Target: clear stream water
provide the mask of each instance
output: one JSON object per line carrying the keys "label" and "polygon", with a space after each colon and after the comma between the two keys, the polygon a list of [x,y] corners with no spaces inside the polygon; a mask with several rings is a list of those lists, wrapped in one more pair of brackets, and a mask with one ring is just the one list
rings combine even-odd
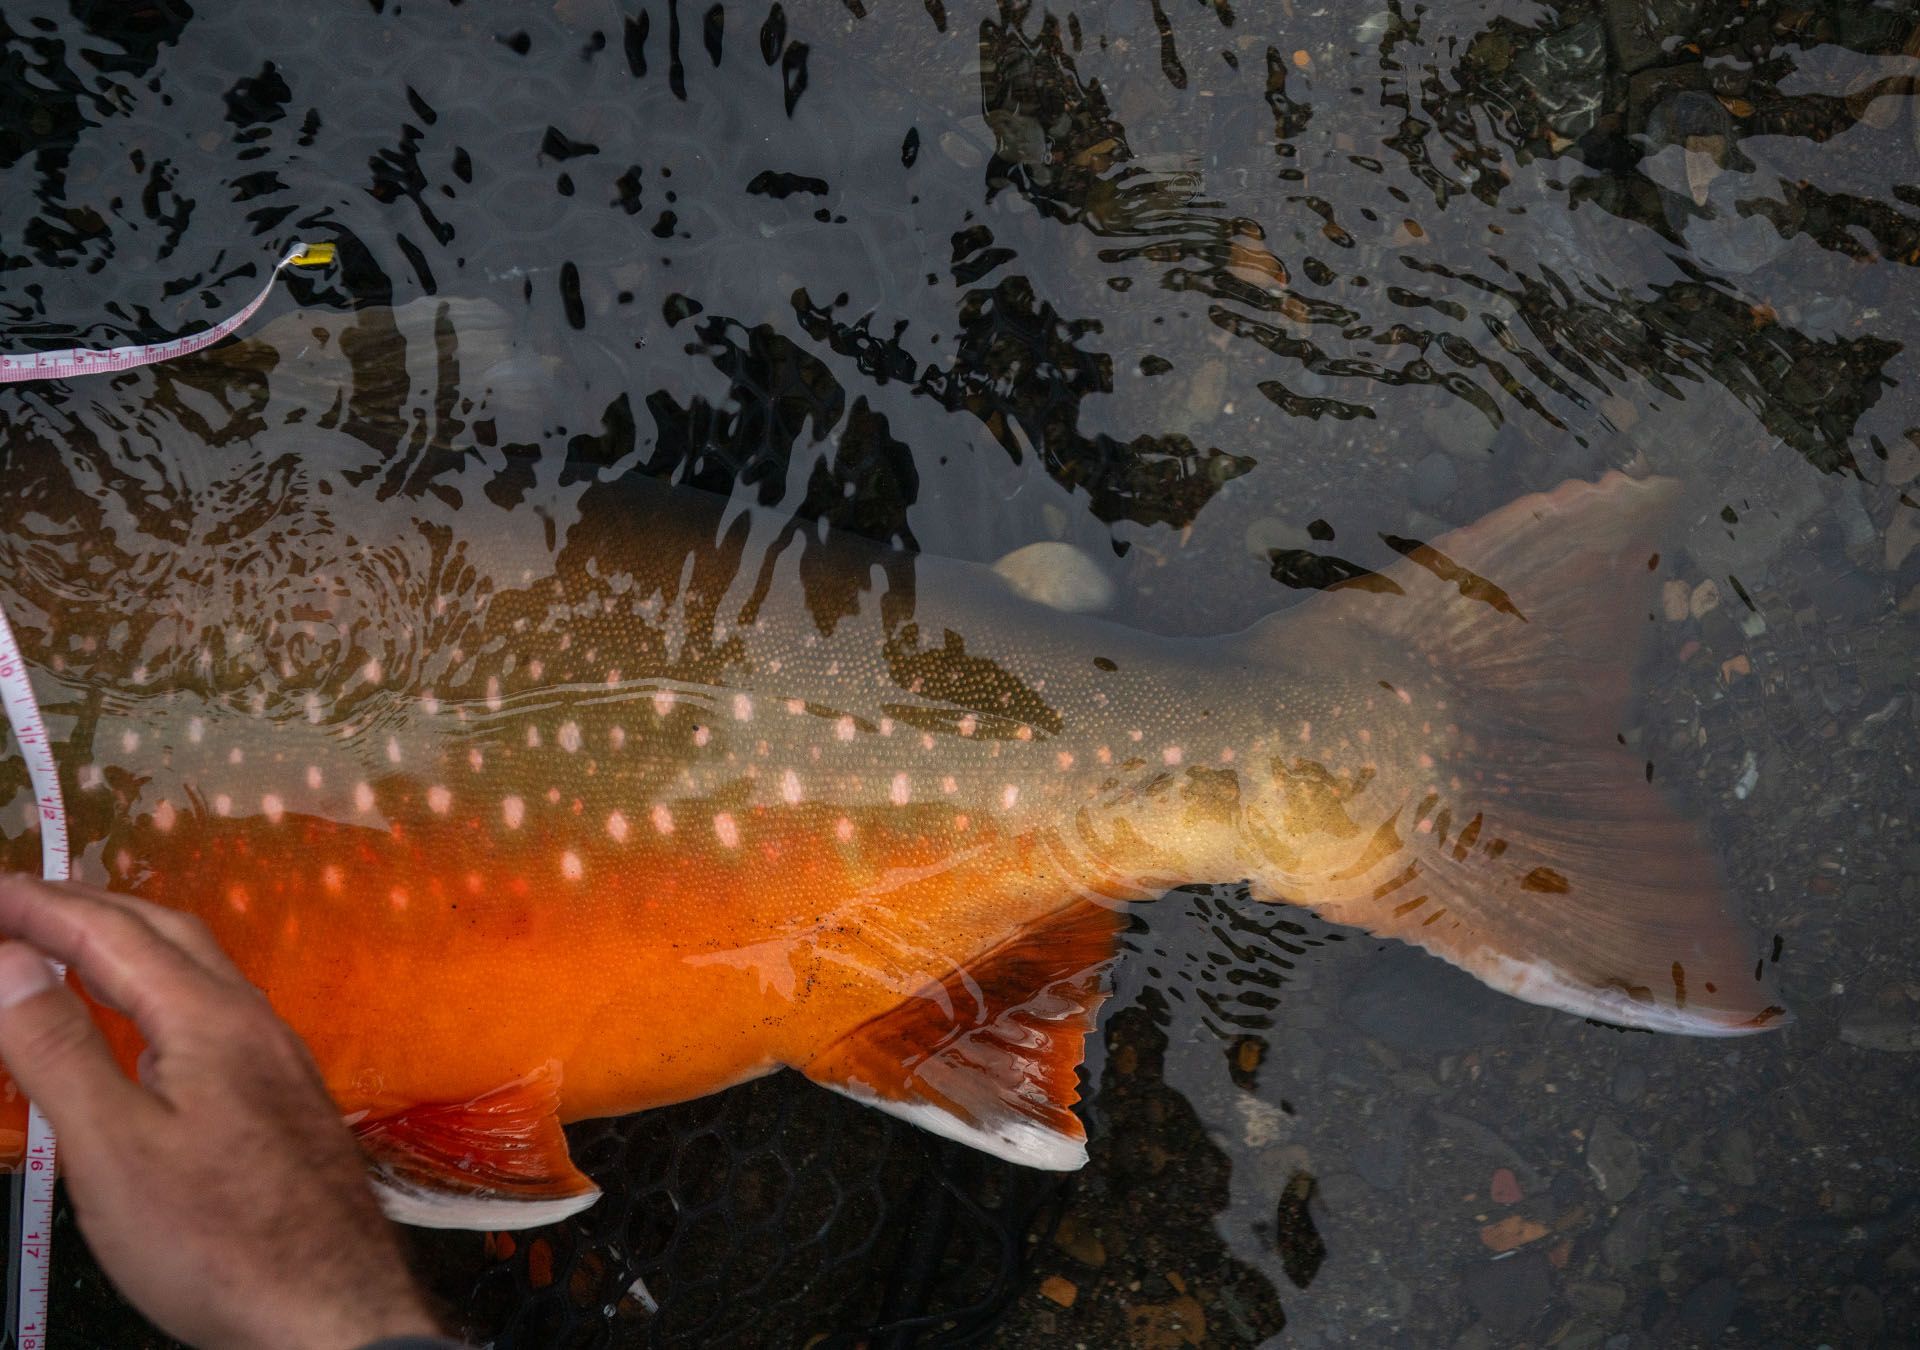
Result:
{"label": "clear stream water", "polygon": [[[1800,1346],[1910,1343],[1920,1323],[1917,627],[1920,623],[1920,284],[1920,12],[1912,5],[1653,0],[1441,5],[1163,0],[1063,5],[375,0],[320,6],[8,1],[0,30],[0,330],[9,349],[157,340],[229,313],[293,239],[337,241],[340,266],[290,279],[250,338],[176,367],[4,395],[0,594],[31,649],[49,585],[98,610],[97,640],[122,643],[153,578],[212,591],[233,568],[284,568],[326,545],[297,468],[308,453],[356,457],[361,508],[469,522],[485,507],[556,532],[596,475],[675,476],[931,552],[984,561],[1042,539],[1076,544],[1116,583],[1115,617],[1165,633],[1229,630],[1394,556],[1382,536],[1429,539],[1522,494],[1619,466],[1681,478],[1687,501],[1630,739],[1678,805],[1699,819],[1757,927],[1777,938],[1792,1028],[1734,1044],[1624,1034],[1496,997],[1420,955],[1213,893],[1181,893],[1143,915],[1089,1067],[1094,1165],[1046,1210],[989,1344]],[[734,1343],[793,1343],[845,1321],[818,1287],[813,1311],[773,1320],[806,1281],[759,1284],[736,1253]],[[66,1240],[57,1344],[124,1344],[142,1337]],[[593,1294],[571,1324],[580,1345],[670,1339],[632,1297],[602,1312]],[[472,1237],[425,1250],[451,1299],[488,1256]],[[114,531],[122,565],[76,582],[60,559],[92,531]],[[784,1102],[791,1150],[842,1121]],[[394,630],[340,634],[333,656],[402,639]]]}

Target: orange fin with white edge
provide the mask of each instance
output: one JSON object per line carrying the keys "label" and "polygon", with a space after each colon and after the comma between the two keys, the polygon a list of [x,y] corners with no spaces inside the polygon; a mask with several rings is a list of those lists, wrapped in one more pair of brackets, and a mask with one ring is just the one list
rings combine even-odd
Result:
{"label": "orange fin with white edge", "polygon": [[1049,1170],[1076,1170],[1086,1162],[1085,1131],[1071,1107],[1078,1099],[1077,1071],[1100,1003],[1125,916],[1090,902],[1076,902],[831,1044],[801,1068],[813,1081],[940,1135],[1022,1165]]}
{"label": "orange fin with white edge", "polygon": [[1644,1029],[1698,1035],[1734,1035],[1774,1028],[1790,1020],[1757,937],[1729,904],[1719,865],[1696,831],[1648,780],[1645,764],[1615,740],[1655,601],[1659,544],[1678,500],[1678,484],[1611,473],[1597,483],[1576,482],[1518,500],[1428,545],[1397,544],[1407,559],[1387,571],[1401,595],[1337,588],[1248,632],[1249,645],[1283,642],[1337,653],[1343,633],[1368,629],[1450,684],[1459,746],[1433,766],[1433,791],[1382,826],[1364,863],[1331,877],[1299,878],[1285,896],[1339,921],[1421,946],[1502,992],[1597,1019]]}
{"label": "orange fin with white edge", "polygon": [[602,1192],[572,1162],[558,1117],[558,1066],[551,1063],[503,1087],[466,1102],[423,1104],[353,1123],[353,1132],[368,1160],[371,1184],[385,1213],[395,1221],[421,1227],[494,1231],[532,1228],[560,1220],[592,1204]]}

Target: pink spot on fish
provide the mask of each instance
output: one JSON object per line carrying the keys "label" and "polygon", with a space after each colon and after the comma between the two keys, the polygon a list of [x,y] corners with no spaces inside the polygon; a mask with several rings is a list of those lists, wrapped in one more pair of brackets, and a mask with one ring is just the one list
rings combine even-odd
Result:
{"label": "pink spot on fish", "polygon": [[715,815],[712,823],[716,837],[722,845],[730,849],[738,847],[740,840],[738,824],[730,813],[723,812]]}

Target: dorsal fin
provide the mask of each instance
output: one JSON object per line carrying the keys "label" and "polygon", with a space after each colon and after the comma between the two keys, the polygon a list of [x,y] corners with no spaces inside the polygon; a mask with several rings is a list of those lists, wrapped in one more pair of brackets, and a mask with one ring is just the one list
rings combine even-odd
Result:
{"label": "dorsal fin", "polygon": [[944,1136],[1029,1167],[1074,1170],[1086,1161],[1084,1129],[1070,1108],[1078,1099],[1077,1072],[1125,918],[1091,902],[1076,902],[838,1040],[803,1067],[810,1079]]}

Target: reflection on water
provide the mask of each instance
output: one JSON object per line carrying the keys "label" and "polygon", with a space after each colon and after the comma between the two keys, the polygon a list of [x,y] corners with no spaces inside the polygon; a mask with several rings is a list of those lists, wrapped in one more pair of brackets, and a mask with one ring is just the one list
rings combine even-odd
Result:
{"label": "reflection on water", "polygon": [[[6,394],[3,602],[39,661],[85,672],[80,733],[154,686],[276,706],[379,662],[390,686],[460,641],[425,598],[509,585],[512,560],[618,528],[592,499],[628,475],[683,481],[876,540],[984,563],[1042,539],[1076,544],[1117,584],[1113,617],[1165,634],[1229,630],[1536,490],[1619,466],[1677,476],[1686,492],[1631,749],[1704,823],[1747,909],[1778,945],[1795,1028],[1735,1046],[1621,1034],[1497,999],[1423,958],[1213,893],[1149,909],[1129,940],[1105,1047],[1089,1063],[1095,1155],[999,1334],[1001,1342],[1563,1344],[1868,1342],[1914,1322],[1920,1190],[1905,1092],[1920,1025],[1912,968],[1920,424],[1910,393],[1920,238],[1920,15],[1905,5],[1600,4],[1447,6],[1011,5],[372,4],[342,11],[10,2],[0,24],[0,303],[9,347],[152,340],[222,314],[291,238],[338,239],[341,267],[299,278],[257,335],[172,367]],[[78,793],[78,828],[98,840],[142,783],[115,776]],[[239,593],[278,597],[187,633]],[[9,813],[27,800],[23,768],[8,761]]]}

